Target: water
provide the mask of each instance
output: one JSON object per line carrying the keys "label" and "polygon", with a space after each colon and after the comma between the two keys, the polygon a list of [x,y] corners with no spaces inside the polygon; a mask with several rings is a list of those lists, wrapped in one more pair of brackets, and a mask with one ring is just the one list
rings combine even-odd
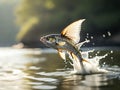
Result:
{"label": "water", "polygon": [[[89,54],[89,58],[92,58],[97,55],[98,56],[102,56],[106,54],[108,54],[109,55],[100,60],[100,68],[110,71],[106,73],[92,74],[83,76],[81,75],[71,75],[70,72],[74,70],[73,69],[69,62],[65,64],[64,62],[59,56],[56,51],[55,51],[51,49],[22,49],[4,48],[0,48],[0,90],[47,90],[94,90],[120,90],[120,48],[114,47],[116,48],[97,47],[99,48],[94,48],[96,50]],[[84,51],[93,48],[83,48]]]}

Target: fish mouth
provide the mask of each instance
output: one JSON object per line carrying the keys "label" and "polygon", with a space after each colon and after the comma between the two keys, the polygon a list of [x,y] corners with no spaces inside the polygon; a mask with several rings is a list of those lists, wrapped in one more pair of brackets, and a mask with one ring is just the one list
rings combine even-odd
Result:
{"label": "fish mouth", "polygon": [[46,38],[45,37],[41,37],[40,40],[41,42],[45,43],[46,42]]}
{"label": "fish mouth", "polygon": [[44,41],[45,39],[45,37],[40,37],[40,41]]}
{"label": "fish mouth", "polygon": [[50,45],[48,41],[47,41],[45,36],[44,36],[40,38],[40,41],[44,44],[49,47]]}

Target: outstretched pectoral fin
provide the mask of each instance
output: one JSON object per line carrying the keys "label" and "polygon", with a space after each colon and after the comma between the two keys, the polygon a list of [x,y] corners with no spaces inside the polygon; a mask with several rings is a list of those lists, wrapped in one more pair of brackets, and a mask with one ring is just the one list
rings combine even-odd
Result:
{"label": "outstretched pectoral fin", "polygon": [[63,60],[66,60],[66,52],[59,49],[58,52],[60,56]]}
{"label": "outstretched pectoral fin", "polygon": [[77,59],[76,55],[74,55],[71,51],[70,53],[71,57],[75,60]]}

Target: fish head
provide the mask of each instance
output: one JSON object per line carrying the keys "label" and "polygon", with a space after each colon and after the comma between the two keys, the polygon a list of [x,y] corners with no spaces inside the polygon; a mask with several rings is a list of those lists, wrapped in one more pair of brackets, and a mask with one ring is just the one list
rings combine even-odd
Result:
{"label": "fish head", "polygon": [[58,49],[59,44],[58,46],[59,41],[63,40],[62,39],[60,34],[48,34],[50,35],[42,36],[40,39],[40,41],[46,45],[46,46],[51,47],[55,49]]}

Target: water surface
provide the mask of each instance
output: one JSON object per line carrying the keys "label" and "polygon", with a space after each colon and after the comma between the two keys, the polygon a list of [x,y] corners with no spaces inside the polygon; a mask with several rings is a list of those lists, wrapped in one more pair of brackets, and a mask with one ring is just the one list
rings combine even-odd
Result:
{"label": "water surface", "polygon": [[[100,64],[101,68],[103,68],[109,71],[108,73],[99,74],[85,75],[86,76],[78,75],[72,75],[71,76],[70,71],[72,71],[72,67],[68,64],[70,63],[65,63],[58,55],[56,51],[52,49],[22,49],[4,48],[0,48],[0,90],[9,90],[7,89],[14,90],[97,90],[120,90],[120,48],[117,47],[113,48],[99,47],[101,48],[94,48],[96,50],[92,53],[90,53],[90,57],[92,57],[96,55],[103,55],[107,53],[109,55],[105,58],[100,60]],[[85,50],[92,49],[92,48],[86,48],[82,49]]]}

